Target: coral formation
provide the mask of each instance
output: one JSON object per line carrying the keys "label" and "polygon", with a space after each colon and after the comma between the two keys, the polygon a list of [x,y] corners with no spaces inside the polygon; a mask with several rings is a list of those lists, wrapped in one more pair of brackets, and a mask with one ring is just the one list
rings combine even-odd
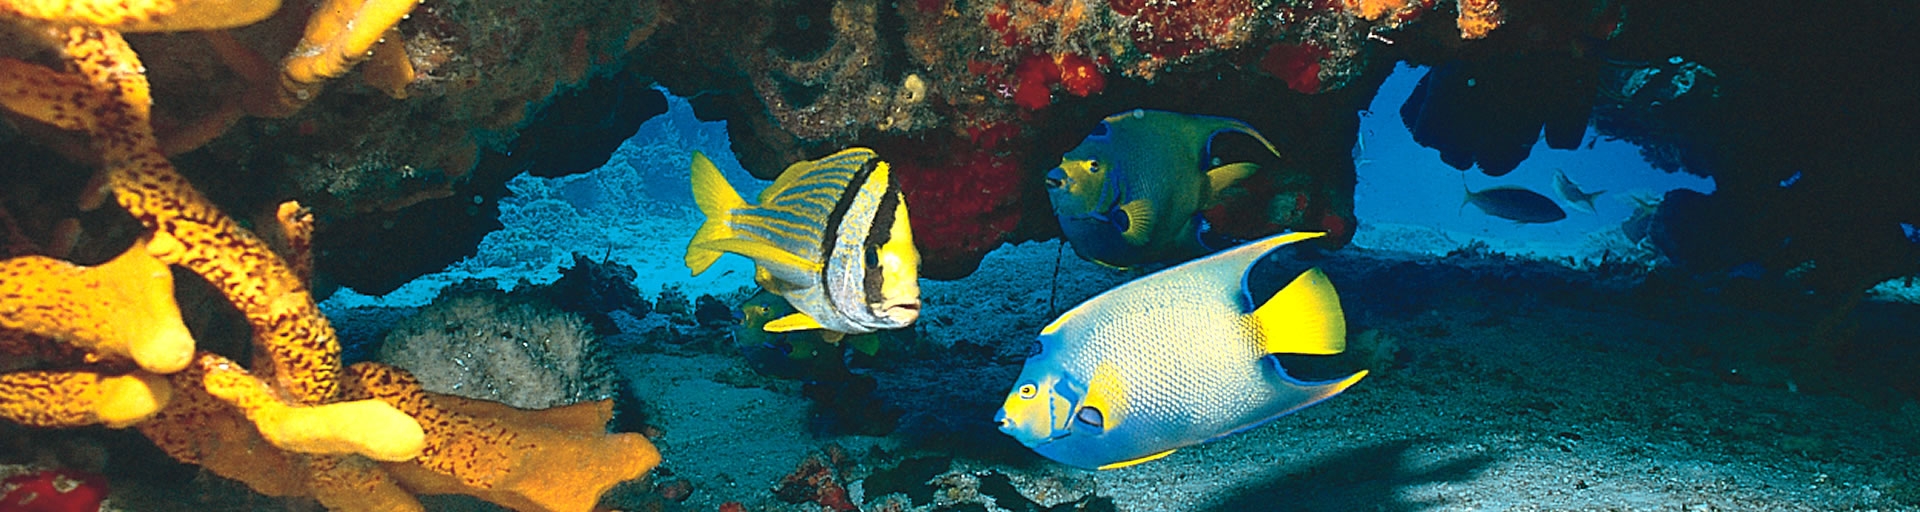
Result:
{"label": "coral formation", "polygon": [[[88,370],[23,370],[6,373],[6,415],[32,424],[62,426],[96,423],[137,428],[170,455],[243,481],[267,495],[311,495],[332,508],[356,510],[419,510],[411,492],[462,492],[527,509],[584,510],[611,484],[639,476],[659,460],[649,444],[634,434],[606,436],[607,402],[539,412],[506,412],[499,406],[442,398],[469,412],[440,411],[405,373],[378,367],[357,367],[353,375],[342,374],[338,343],[307,288],[305,254],[289,259],[219,210],[179,174],[167,158],[153,128],[151,89],[140,59],[117,31],[55,19],[7,19],[9,23],[44,24],[64,59],[62,71],[0,56],[0,106],[56,128],[85,132],[105,167],[100,171],[117,204],[148,230],[121,260],[85,269],[31,255],[6,260],[7,330],[25,330],[31,337],[7,336],[10,344],[71,344],[86,353],[86,362],[123,375],[107,376]],[[195,347],[175,326],[180,317],[161,263],[182,267],[199,275],[240,311],[253,329],[255,360],[252,371],[209,351],[192,354],[191,364],[174,364]],[[307,246],[312,220],[297,205],[279,209],[280,251],[301,251]],[[143,311],[163,319],[141,319],[161,332],[115,324],[122,299],[97,290],[127,290]],[[474,452],[446,450],[450,446],[491,446],[477,455],[505,461],[487,463],[485,478],[473,474]],[[114,358],[132,359],[145,369],[115,370]],[[586,495],[556,482],[578,485],[582,478],[595,493]],[[567,467],[588,452],[594,456],[578,462],[602,467]],[[526,459],[558,455],[559,459],[530,463]],[[44,13],[9,11],[10,18]],[[38,306],[66,301],[60,309]],[[410,485],[402,490],[391,473]]]}
{"label": "coral formation", "polygon": [[446,295],[394,327],[379,350],[380,361],[409,371],[428,391],[501,403],[522,409],[540,409],[610,398],[614,388],[597,352],[597,336],[580,316],[559,310],[550,305],[496,291]]}

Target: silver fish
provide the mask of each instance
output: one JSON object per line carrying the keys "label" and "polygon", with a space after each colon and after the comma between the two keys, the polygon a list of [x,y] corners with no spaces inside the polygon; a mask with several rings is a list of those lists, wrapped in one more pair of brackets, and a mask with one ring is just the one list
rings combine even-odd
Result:
{"label": "silver fish", "polygon": [[1556,169],[1554,186],[1557,193],[1569,206],[1577,210],[1588,213],[1595,213],[1593,199],[1605,193],[1607,191],[1583,192],[1579,186],[1568,178],[1562,170]]}
{"label": "silver fish", "polygon": [[1487,214],[1521,223],[1548,223],[1565,219],[1566,213],[1553,200],[1528,189],[1510,186],[1498,186],[1478,191],[1467,190],[1463,204],[1472,204]]}

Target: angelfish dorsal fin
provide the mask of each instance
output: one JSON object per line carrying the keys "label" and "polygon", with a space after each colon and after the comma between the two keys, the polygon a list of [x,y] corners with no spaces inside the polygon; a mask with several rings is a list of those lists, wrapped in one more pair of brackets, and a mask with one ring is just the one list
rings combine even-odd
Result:
{"label": "angelfish dorsal fin", "polygon": [[1324,355],[1335,354],[1344,351],[1346,334],[1343,312],[1336,292],[1324,273],[1316,267],[1303,273],[1250,314],[1254,329],[1258,333],[1264,350],[1269,353]]}

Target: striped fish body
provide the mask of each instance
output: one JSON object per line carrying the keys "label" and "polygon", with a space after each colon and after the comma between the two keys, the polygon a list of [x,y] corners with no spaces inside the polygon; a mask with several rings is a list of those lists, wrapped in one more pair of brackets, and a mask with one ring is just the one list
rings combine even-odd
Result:
{"label": "striped fish body", "polygon": [[706,220],[689,244],[685,262],[695,276],[705,271],[723,253],[730,252],[751,258],[756,264],[756,281],[764,288],[784,297],[800,312],[768,323],[765,330],[778,332],[821,328],[839,334],[858,334],[908,326],[919,316],[918,267],[921,258],[913,244],[906,204],[888,166],[867,148],[853,148],[816,160],[798,162],[788,167],[758,198],[759,204],[747,204],[703,154],[695,153],[692,168],[692,190]]}
{"label": "striped fish body", "polygon": [[1111,469],[1149,461],[1179,449],[1247,430],[1335,395],[1363,377],[1364,371],[1336,381],[1302,382],[1287,375],[1269,353],[1330,354],[1344,349],[1344,325],[1336,295],[1319,270],[1310,270],[1256,309],[1245,291],[1244,276],[1253,263],[1278,246],[1320,234],[1295,234],[1272,237],[1177,266],[1118,287],[1076,306],[1040,332],[1041,352],[1029,358],[997,417],[1001,429],[1044,456],[1069,465],[1089,469]]}

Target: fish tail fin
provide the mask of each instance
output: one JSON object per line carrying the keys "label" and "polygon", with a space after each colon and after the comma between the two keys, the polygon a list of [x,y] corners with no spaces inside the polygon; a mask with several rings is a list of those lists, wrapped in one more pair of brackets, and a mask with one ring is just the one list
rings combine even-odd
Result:
{"label": "fish tail fin", "polygon": [[1464,171],[1461,174],[1463,195],[1463,199],[1457,208],[1457,214],[1464,214],[1464,206],[1472,202],[1473,197],[1473,193],[1466,183]]}
{"label": "fish tail fin", "polygon": [[722,251],[705,246],[713,242],[732,238],[734,234],[729,224],[734,210],[746,206],[745,202],[709,159],[700,152],[694,152],[692,156],[691,173],[691,184],[694,197],[699,208],[706,219],[690,241],[685,258],[685,263],[695,276],[701,274],[721,256]]}
{"label": "fish tail fin", "polygon": [[1250,314],[1255,330],[1259,333],[1266,353],[1325,355],[1341,353],[1345,348],[1346,334],[1343,311],[1336,291],[1324,273],[1316,267],[1302,273],[1289,284]]}

